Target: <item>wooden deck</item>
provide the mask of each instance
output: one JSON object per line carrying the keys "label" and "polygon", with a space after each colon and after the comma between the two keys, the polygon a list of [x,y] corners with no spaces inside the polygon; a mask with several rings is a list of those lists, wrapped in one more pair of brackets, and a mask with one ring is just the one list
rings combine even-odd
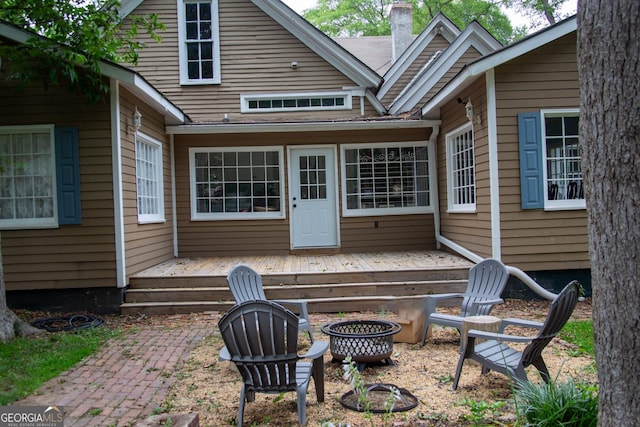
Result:
{"label": "wooden deck", "polygon": [[206,311],[224,311],[233,305],[233,298],[226,282],[226,275],[235,264],[242,263],[248,265],[260,273],[267,298],[272,299],[291,299],[300,298],[308,300],[310,312],[362,311],[384,309],[394,311],[398,303],[411,304],[421,300],[425,294],[463,291],[466,287],[469,268],[473,265],[470,261],[451,254],[439,251],[335,254],[326,255],[304,254],[281,256],[256,256],[174,259],[147,269],[131,277],[125,295],[126,302],[120,307],[123,313],[167,314]]}
{"label": "wooden deck", "polygon": [[382,271],[417,270],[457,267],[469,268],[474,264],[463,258],[443,251],[420,251],[416,252],[350,253],[352,254],[259,256],[201,258],[177,258],[157,265],[132,276],[136,278],[153,277],[199,276],[226,276],[230,269],[239,263],[246,264],[263,275],[267,275],[287,273],[315,273],[376,272]]}

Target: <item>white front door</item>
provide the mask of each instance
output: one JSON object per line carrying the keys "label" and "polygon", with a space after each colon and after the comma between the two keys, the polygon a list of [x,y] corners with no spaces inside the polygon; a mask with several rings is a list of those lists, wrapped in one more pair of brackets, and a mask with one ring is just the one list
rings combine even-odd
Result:
{"label": "white front door", "polygon": [[336,156],[334,147],[326,148],[291,148],[289,158],[291,175],[289,196],[290,202],[292,244],[293,248],[330,247],[338,245],[337,209],[336,190]]}

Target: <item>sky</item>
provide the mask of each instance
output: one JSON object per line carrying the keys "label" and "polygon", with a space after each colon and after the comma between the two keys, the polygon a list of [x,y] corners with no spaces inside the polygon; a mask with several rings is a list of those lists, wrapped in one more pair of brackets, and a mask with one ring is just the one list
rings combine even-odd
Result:
{"label": "sky", "polygon": [[[283,2],[297,12],[300,13],[306,10],[315,6],[318,0],[283,0]],[[512,21],[512,25],[517,26],[527,25],[530,20],[510,10],[506,10],[506,13]],[[574,13],[576,10],[577,0],[568,0],[563,9],[563,11]]]}

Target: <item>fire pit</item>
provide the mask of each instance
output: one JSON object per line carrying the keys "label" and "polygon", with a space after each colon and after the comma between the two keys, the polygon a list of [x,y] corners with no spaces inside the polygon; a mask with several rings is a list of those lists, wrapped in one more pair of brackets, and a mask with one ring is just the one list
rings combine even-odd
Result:
{"label": "fire pit", "polygon": [[330,336],[330,348],[334,361],[341,361],[350,355],[352,361],[356,362],[358,369],[362,370],[367,363],[384,362],[388,364],[392,364],[390,357],[393,350],[393,335],[401,331],[401,326],[395,322],[380,320],[351,320],[325,324],[321,327],[322,332]]}

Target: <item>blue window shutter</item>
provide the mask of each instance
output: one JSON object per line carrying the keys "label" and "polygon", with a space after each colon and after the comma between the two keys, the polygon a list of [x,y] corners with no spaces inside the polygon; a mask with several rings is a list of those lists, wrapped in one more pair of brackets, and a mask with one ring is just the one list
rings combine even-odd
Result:
{"label": "blue window shutter", "polygon": [[518,120],[519,145],[520,163],[521,199],[522,209],[535,209],[544,207],[543,166],[541,126],[541,116],[539,112],[531,112],[529,113],[518,113]]}
{"label": "blue window shutter", "polygon": [[60,225],[81,224],[82,220],[81,213],[81,203],[78,142],[78,128],[55,128],[55,141],[57,192],[58,214],[58,222]]}

